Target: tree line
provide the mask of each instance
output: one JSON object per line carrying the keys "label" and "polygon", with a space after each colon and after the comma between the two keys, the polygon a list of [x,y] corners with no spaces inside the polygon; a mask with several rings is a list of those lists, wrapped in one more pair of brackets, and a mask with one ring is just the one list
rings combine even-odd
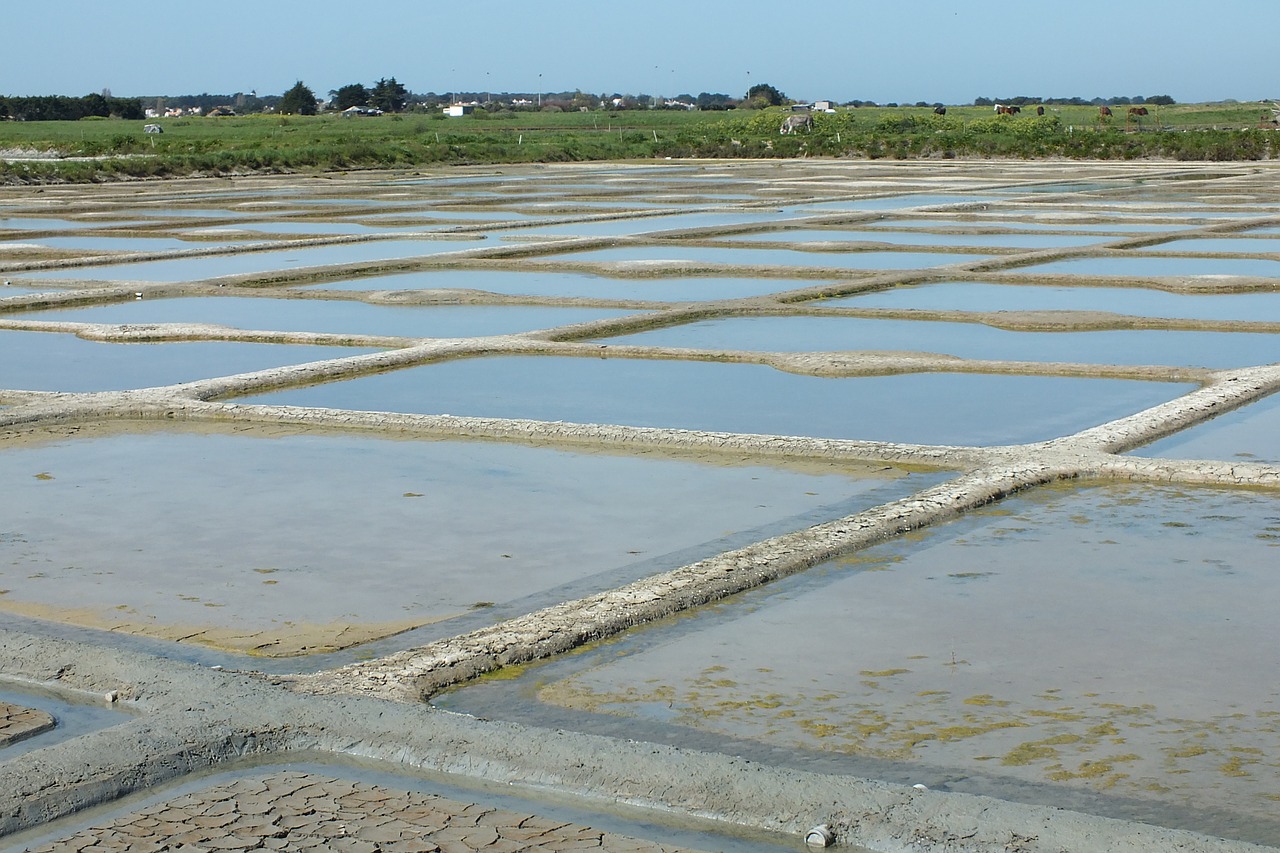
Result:
{"label": "tree line", "polygon": [[76,120],[90,117],[132,119],[144,119],[144,112],[140,98],[116,98],[104,93],[95,93],[78,98],[58,95],[22,97],[10,96],[0,96],[0,118],[21,121]]}

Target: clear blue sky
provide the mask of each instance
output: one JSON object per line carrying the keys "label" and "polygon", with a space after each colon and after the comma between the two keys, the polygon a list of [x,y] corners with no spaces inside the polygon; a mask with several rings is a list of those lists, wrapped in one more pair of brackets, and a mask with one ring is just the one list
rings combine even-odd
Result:
{"label": "clear blue sky", "polygon": [[767,81],[793,98],[965,104],[977,97],[1101,97],[1167,94],[1182,102],[1280,97],[1274,57],[1280,12],[1277,0],[906,0],[817,0],[767,3],[718,0],[649,0],[634,4],[582,0],[433,2],[429,0],[308,0],[222,0],[206,3],[147,0],[59,0],[55,11],[41,3],[9,3],[3,19],[8,41],[0,52],[0,95],[83,94],[110,89],[115,96],[248,93],[279,94],[301,79],[320,96],[343,85],[393,76],[413,92],[573,90],[671,95],[707,91],[739,96],[751,85]]}

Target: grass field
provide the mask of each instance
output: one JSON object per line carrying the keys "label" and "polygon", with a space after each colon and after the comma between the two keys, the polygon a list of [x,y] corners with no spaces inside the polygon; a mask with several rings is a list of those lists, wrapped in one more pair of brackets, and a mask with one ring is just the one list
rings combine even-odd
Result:
{"label": "grass field", "polygon": [[374,117],[253,115],[241,117],[160,119],[163,134],[144,134],[143,122],[102,119],[73,122],[0,122],[0,150],[57,154],[61,158],[87,158],[0,163],[0,178],[9,182],[87,181],[126,177],[397,167],[442,163],[507,163],[667,157],[998,157],[1031,158],[1049,156],[1113,159],[1247,160],[1277,157],[1275,135],[1259,121],[1271,116],[1269,103],[1223,103],[1149,107],[1150,115],[1131,121],[1122,105],[1105,121],[1094,106],[1047,106],[1045,116],[1036,118],[1033,106],[1018,116],[996,116],[990,107],[951,107],[943,117],[926,107],[863,107],[816,115],[813,132],[780,137],[778,129],[786,110],[703,112],[660,110],[480,113],[456,118],[420,113]]}

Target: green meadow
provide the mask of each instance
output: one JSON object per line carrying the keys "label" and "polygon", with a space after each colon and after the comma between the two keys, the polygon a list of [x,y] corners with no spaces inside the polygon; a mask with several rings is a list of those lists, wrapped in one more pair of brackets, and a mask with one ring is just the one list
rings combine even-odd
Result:
{"label": "green meadow", "polygon": [[[431,165],[690,158],[781,158],[815,156],[870,159],[993,158],[1165,159],[1222,161],[1272,159],[1279,152],[1269,103],[1233,103],[1148,106],[1148,116],[1128,117],[1127,106],[1117,105],[1108,119],[1094,106],[1047,105],[1041,117],[1031,105],[1015,116],[996,115],[992,107],[949,107],[943,116],[926,107],[860,107],[815,114],[813,130],[783,136],[779,131],[786,109],[720,111],[642,110],[573,112],[503,111],[448,118],[439,113],[406,113],[372,117],[255,115],[150,120],[84,119],[78,121],[0,122],[0,148],[11,157],[34,151],[45,159],[0,161],[0,180],[10,183],[77,182],[132,178],[409,167]],[[163,134],[144,133],[147,123],[161,125]]]}

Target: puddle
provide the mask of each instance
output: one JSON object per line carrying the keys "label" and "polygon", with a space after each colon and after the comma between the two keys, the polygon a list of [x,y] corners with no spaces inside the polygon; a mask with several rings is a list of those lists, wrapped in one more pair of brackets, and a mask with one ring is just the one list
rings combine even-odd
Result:
{"label": "puddle", "polygon": [[[54,717],[56,724],[53,729],[21,740],[0,749],[0,761],[8,761],[19,755],[74,738],[130,720],[130,715],[118,709],[101,704],[70,700],[66,696],[29,684],[19,684],[0,677],[0,702],[42,711]],[[0,549],[4,548],[7,534],[0,534]]]}
{"label": "puddle", "polygon": [[1280,358],[1275,334],[1144,330],[1036,332],[1011,331],[973,323],[804,316],[800,317],[739,317],[707,320],[606,339],[613,343],[669,347],[790,352],[861,350],[918,351],[976,359],[1107,364],[1199,366],[1217,368],[1250,366],[1271,363]]}
{"label": "puddle", "polygon": [[1280,465],[1280,394],[1271,396],[1136,450],[1132,454],[1147,457],[1168,457],[1182,459],[1209,459],[1229,461],[1255,462]]}
{"label": "puddle", "polygon": [[424,256],[447,252],[494,247],[493,241],[469,240],[389,240],[230,254],[192,257],[92,267],[71,267],[39,272],[24,272],[23,279],[65,279],[170,282],[200,280],[221,276],[258,273],[323,265],[367,262]]}
{"label": "puddle", "polygon": [[0,330],[0,361],[4,366],[2,382],[9,389],[75,392],[119,390],[167,385],[288,365],[356,355],[373,351],[365,348],[229,342],[108,343],[84,340],[67,333]]}
{"label": "puddle", "polygon": [[[741,298],[775,292],[786,285],[775,278],[655,278],[625,279],[571,272],[534,272],[495,270],[430,270],[410,273],[320,283],[314,286],[321,289],[363,291],[396,290],[470,289],[510,295],[663,301],[697,301]],[[796,282],[798,287],[810,282]]]}
{"label": "puddle", "polygon": [[498,718],[535,718],[539,725],[598,730],[621,718],[634,738],[666,740],[776,761],[785,752],[793,764],[878,771],[880,778],[1073,808],[1269,844],[1280,843],[1274,798],[1280,787],[1280,665],[1273,651],[1276,549],[1280,543],[1280,503],[1275,496],[1231,491],[1123,488],[1037,491],[947,525],[829,563],[681,619],[650,627],[585,655],[531,671],[522,688],[463,689],[438,700],[445,707]]}
{"label": "puddle", "polygon": [[743,241],[809,242],[813,241],[856,242],[864,241],[904,245],[980,247],[998,247],[1032,249],[1087,245],[1108,240],[1096,236],[998,233],[971,234],[941,233],[917,233],[901,231],[848,231],[832,229],[797,229],[793,230],[748,233],[716,237],[710,239]]}
{"label": "puddle", "polygon": [[627,246],[537,257],[538,261],[557,260],[598,262],[659,260],[725,264],[740,266],[779,265],[849,269],[913,269],[944,265],[961,264],[987,259],[984,255],[949,253],[859,251],[852,252],[802,251],[782,248],[776,249],[729,248],[683,245]]}
{"label": "puddle", "polygon": [[6,282],[0,286],[0,299],[10,296],[27,295],[32,294],[49,292],[53,288],[47,287],[25,287],[17,285],[13,285]]}
{"label": "puddle", "polygon": [[705,464],[678,458],[612,456],[488,442],[423,441],[243,428],[234,434],[193,430],[83,433],[60,439],[10,441],[0,459],[4,531],[0,536],[0,607],[17,614],[267,656],[332,651],[443,620],[469,617],[496,620],[611,588],[771,535],[806,527],[882,501],[877,490],[900,476],[891,470],[846,466],[769,467],[749,464]]}
{"label": "puddle", "polygon": [[1146,276],[1247,276],[1280,277],[1280,261],[1242,258],[1216,258],[1156,257],[1135,255],[1131,257],[1119,256],[1076,258],[1016,268],[1018,272],[1031,271],[1047,273],[1064,273],[1084,275]]}
{"label": "puddle", "polygon": [[1183,294],[1129,287],[1109,287],[1008,285],[974,282],[946,282],[900,288],[812,303],[826,305],[869,308],[948,310],[985,312],[994,311],[1102,311],[1136,316],[1184,319],[1262,321],[1280,322],[1280,293]]}
{"label": "puddle", "polygon": [[784,373],[762,365],[625,359],[548,357],[489,357],[446,362],[247,398],[246,402],[382,411],[395,411],[680,428],[685,429],[878,440],[933,444],[992,445],[1038,441],[1072,433],[1164,402],[1192,389],[1190,385],[1095,379],[930,373],[881,377],[823,378]]}
{"label": "puddle", "polygon": [[139,300],[97,306],[23,313],[25,319],[112,324],[158,323],[211,323],[239,329],[419,337],[471,337],[512,334],[628,315],[633,311],[585,308],[467,305],[422,306],[377,305],[343,300],[285,299],[230,297],[185,297]]}

